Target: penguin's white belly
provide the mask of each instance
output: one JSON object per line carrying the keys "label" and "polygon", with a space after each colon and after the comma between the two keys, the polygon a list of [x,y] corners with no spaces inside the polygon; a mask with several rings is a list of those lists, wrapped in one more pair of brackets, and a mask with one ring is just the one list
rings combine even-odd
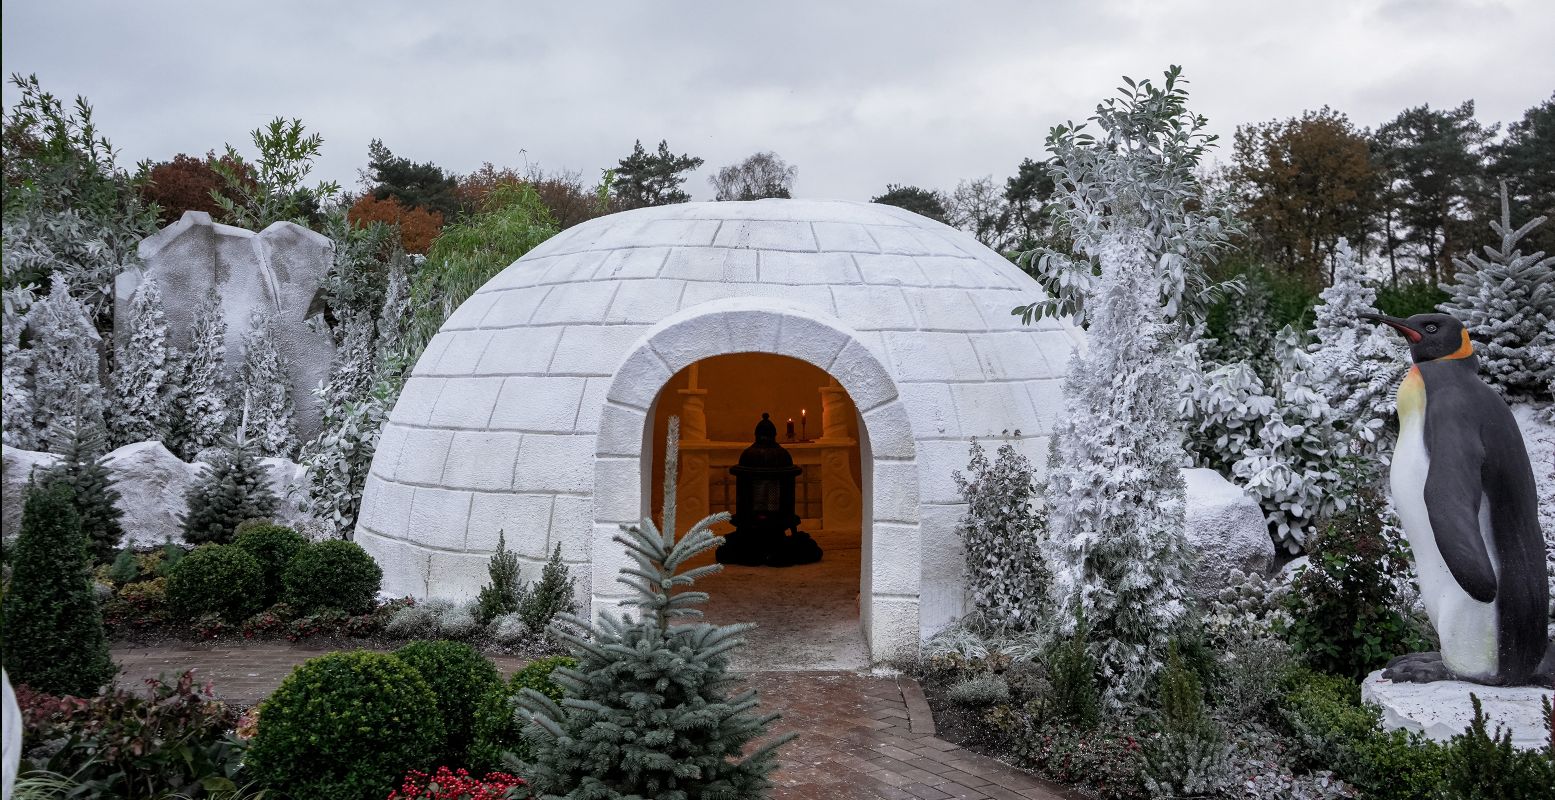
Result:
{"label": "penguin's white belly", "polygon": [[[1482,603],[1469,596],[1451,575],[1437,545],[1426,504],[1425,489],[1431,460],[1423,439],[1425,397],[1423,384],[1417,371],[1411,370],[1399,392],[1400,433],[1392,464],[1390,478],[1394,504],[1411,547],[1421,591],[1421,599],[1440,638],[1443,660],[1454,673],[1469,677],[1489,678],[1496,674],[1498,661],[1498,636],[1496,603]],[[1481,500],[1481,526],[1483,536],[1488,523],[1488,503]]]}

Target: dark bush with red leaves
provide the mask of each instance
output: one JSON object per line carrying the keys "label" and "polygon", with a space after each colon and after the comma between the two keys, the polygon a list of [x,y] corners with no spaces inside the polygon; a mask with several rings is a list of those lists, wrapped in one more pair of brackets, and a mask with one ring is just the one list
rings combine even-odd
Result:
{"label": "dark bush with red leaves", "polygon": [[420,771],[412,771],[406,775],[400,788],[389,795],[388,800],[501,800],[507,797],[510,790],[525,785],[524,780],[503,772],[491,772],[478,779],[462,768],[452,772],[447,766],[439,768],[432,776]]}
{"label": "dark bush with red leaves", "polygon": [[192,671],[181,674],[175,684],[148,678],[144,692],[116,689],[94,698],[56,697],[18,686],[16,693],[23,720],[24,748],[21,771],[44,770],[74,777],[84,796],[128,797],[203,796],[207,792],[237,789],[245,744],[233,734],[238,718],[234,710],[212,697],[210,686],[196,686]]}

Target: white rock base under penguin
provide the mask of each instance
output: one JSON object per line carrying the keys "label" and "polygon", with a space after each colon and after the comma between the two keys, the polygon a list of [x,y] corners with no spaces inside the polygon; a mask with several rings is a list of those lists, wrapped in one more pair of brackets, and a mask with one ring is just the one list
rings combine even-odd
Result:
{"label": "white rock base under penguin", "polygon": [[1487,726],[1493,735],[1498,725],[1511,732],[1513,746],[1529,750],[1547,746],[1549,741],[1542,714],[1541,696],[1555,700],[1555,693],[1540,687],[1495,687],[1459,681],[1443,681],[1425,684],[1388,681],[1382,677],[1382,670],[1369,674],[1362,685],[1362,701],[1381,707],[1383,728],[1420,732],[1430,739],[1444,741],[1463,732],[1471,723],[1473,716],[1470,692],[1477,696],[1488,719]]}

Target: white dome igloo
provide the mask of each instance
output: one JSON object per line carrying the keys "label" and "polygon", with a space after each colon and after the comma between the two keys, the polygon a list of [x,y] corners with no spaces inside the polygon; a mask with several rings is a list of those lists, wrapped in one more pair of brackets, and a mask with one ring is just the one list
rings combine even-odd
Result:
{"label": "white dome igloo", "polygon": [[1040,467],[1061,402],[1060,381],[1080,334],[1055,320],[1024,326],[1010,309],[1042,296],[1038,284],[1005,259],[963,232],[892,206],[840,201],[765,200],[674,205],[609,215],[566,230],[502,271],[453,313],[418,361],[384,429],[367,482],[356,538],[384,567],[384,590],[397,595],[470,599],[487,580],[487,563],[502,530],[530,577],[558,543],[578,580],[580,602],[595,610],[619,603],[626,590],[614,580],[626,554],[610,537],[646,515],[644,433],[658,391],[681,369],[711,356],[750,352],[781,354],[814,364],[841,382],[858,411],[863,479],[861,618],[874,660],[907,653],[964,611],[961,551],[954,527],[963,509],[951,473],[965,468],[971,438],[998,439],[1018,429],[1021,449]]}

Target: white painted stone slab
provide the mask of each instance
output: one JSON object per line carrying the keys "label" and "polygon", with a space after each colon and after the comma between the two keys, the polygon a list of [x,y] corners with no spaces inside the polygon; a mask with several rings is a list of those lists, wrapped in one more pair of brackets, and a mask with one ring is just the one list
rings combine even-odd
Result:
{"label": "white painted stone slab", "polygon": [[1544,725],[1540,697],[1549,698],[1555,703],[1555,693],[1540,687],[1495,687],[1458,681],[1444,681],[1426,684],[1388,681],[1382,677],[1382,669],[1370,674],[1362,684],[1362,701],[1381,707],[1383,728],[1419,732],[1436,741],[1445,741],[1463,732],[1471,723],[1473,715],[1470,693],[1478,697],[1488,721],[1487,725],[1493,735],[1497,725],[1511,732],[1513,746],[1523,749],[1538,749],[1549,745],[1549,737]]}

